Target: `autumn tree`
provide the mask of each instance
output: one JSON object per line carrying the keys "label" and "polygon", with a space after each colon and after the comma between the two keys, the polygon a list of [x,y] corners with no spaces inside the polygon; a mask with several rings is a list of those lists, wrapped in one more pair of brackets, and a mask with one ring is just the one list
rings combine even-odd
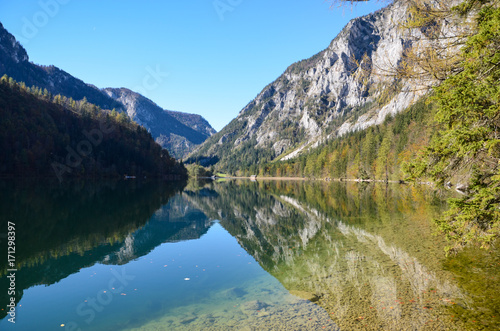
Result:
{"label": "autumn tree", "polygon": [[500,9],[497,1],[479,0],[466,0],[452,10],[465,17],[474,14],[473,34],[468,37],[458,56],[460,60],[453,72],[438,86],[434,88],[431,100],[437,105],[436,121],[440,129],[418,160],[411,163],[407,168],[411,179],[428,176],[439,185],[452,181],[459,184],[463,197],[449,200],[450,208],[437,223],[452,244],[447,247],[447,252],[455,252],[470,244],[478,244],[487,249],[500,235],[500,84]]}
{"label": "autumn tree", "polygon": [[[436,107],[435,124],[438,130],[420,156],[406,167],[410,180],[429,178],[439,185],[451,182],[458,185],[463,197],[449,200],[450,208],[437,223],[451,243],[447,248],[447,253],[455,252],[470,244],[477,244],[486,249],[500,236],[500,142],[499,137],[500,115],[500,17],[499,0],[399,0],[407,5],[407,19],[400,25],[407,37],[407,46],[401,60],[390,68],[377,68],[378,73],[394,79],[410,82],[414,89],[424,89],[430,92],[430,100]],[[333,0],[335,4],[355,3],[357,1]]]}
{"label": "autumn tree", "polygon": [[392,129],[387,129],[379,149],[378,151],[378,155],[376,163],[376,170],[378,178],[382,178],[386,181],[390,180],[389,179],[389,168],[391,165],[390,154],[392,149],[392,145],[394,140],[394,135]]}

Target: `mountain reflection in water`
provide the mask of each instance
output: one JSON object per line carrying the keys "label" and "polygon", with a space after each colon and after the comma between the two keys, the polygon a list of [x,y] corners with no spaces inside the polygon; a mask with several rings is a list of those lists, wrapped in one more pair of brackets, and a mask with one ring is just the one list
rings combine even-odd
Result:
{"label": "mountain reflection in water", "polygon": [[[375,185],[335,183],[267,182],[254,183],[242,182],[214,185],[212,194],[202,193],[203,198],[193,199],[195,205],[212,218],[221,219],[221,223],[260,264],[292,293],[306,293],[329,312],[332,319],[343,329],[356,329],[360,327],[389,330],[412,329],[456,329],[498,326],[499,293],[498,272],[500,262],[496,249],[488,253],[472,249],[453,257],[445,258],[443,237],[433,235],[435,228],[432,222],[446,206],[433,192],[424,187],[412,187],[397,185]],[[476,256],[483,267],[467,265],[469,255]],[[459,280],[456,271],[463,272]],[[455,264],[455,269],[450,266],[450,261]]]}
{"label": "mountain reflection in water", "polygon": [[[17,303],[27,289],[40,284],[52,285],[96,264],[123,266],[148,256],[157,248],[167,243],[173,244],[191,240],[195,241],[207,234],[215,223],[219,223],[256,262],[299,300],[308,299],[325,311],[324,315],[308,306],[293,306],[295,310],[265,308],[251,312],[247,309],[233,313],[224,320],[206,312],[201,316],[200,311],[208,308],[193,307],[191,315],[175,320],[175,302],[163,303],[153,298],[147,309],[151,316],[120,323],[122,329],[154,329],[169,322],[169,329],[215,329],[232,325],[229,320],[239,318],[250,327],[274,329],[291,316],[317,316],[313,319],[301,318],[288,326],[293,329],[311,323],[346,330],[367,329],[402,330],[499,328],[498,269],[500,262],[496,251],[486,253],[471,249],[451,258],[445,258],[443,248],[445,243],[441,237],[432,235],[435,229],[431,221],[446,207],[433,193],[423,188],[394,185],[369,185],[354,183],[261,182],[233,181],[196,185],[130,182],[90,183],[73,182],[62,185],[0,182],[2,215],[0,226],[4,229],[8,221],[16,220]],[[259,301],[259,292],[249,293],[255,286],[224,289],[224,284],[214,283],[212,293],[209,282],[197,295],[213,296],[216,301],[228,300],[224,293],[233,293],[234,307],[251,299]],[[9,301],[7,293],[1,293],[0,299],[4,308]],[[1,275],[5,276],[7,271],[6,261],[0,261]],[[2,277],[0,284],[1,288],[8,288],[7,277]],[[276,300],[290,301],[275,291]],[[0,237],[0,243],[6,252],[5,237]],[[229,262],[227,268],[242,268]],[[189,304],[184,302],[183,310],[188,310]]]}

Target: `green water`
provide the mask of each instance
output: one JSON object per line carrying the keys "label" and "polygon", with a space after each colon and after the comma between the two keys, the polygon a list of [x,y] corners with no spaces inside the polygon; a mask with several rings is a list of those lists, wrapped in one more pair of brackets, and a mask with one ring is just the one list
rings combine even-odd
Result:
{"label": "green water", "polygon": [[10,323],[6,308],[10,300],[7,259],[0,259],[0,315],[0,330],[334,330],[457,330],[478,329],[491,330],[500,328],[500,290],[499,279],[500,260],[497,249],[487,252],[472,248],[449,259],[444,256],[445,240],[435,232],[432,221],[446,207],[442,200],[427,189],[396,185],[376,185],[311,182],[251,182],[247,181],[199,184],[137,182],[133,181],[100,183],[80,182],[53,183],[1,181],[0,249],[7,254],[7,221],[16,223],[16,324]]}

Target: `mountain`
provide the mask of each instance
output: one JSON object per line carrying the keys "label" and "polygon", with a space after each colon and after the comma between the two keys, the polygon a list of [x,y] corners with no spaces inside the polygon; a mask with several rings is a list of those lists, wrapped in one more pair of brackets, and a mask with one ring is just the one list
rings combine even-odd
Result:
{"label": "mountain", "polygon": [[415,91],[410,82],[396,79],[382,70],[392,70],[402,60],[405,53],[412,45],[412,40],[406,31],[399,26],[407,18],[406,5],[403,1],[396,1],[385,8],[366,16],[351,20],[331,43],[328,48],[310,58],[293,64],[278,78],[262,90],[255,99],[243,108],[237,117],[218,133],[209,138],[192,156],[191,160],[202,160],[205,166],[219,161],[218,167],[223,168],[237,161],[242,167],[279,159],[284,160],[292,158],[307,150],[333,138],[383,122],[386,116],[401,112],[422,95],[423,91]]}
{"label": "mountain", "polygon": [[129,117],[139,124],[147,128],[158,143],[169,151],[175,158],[182,158],[216,132],[202,116],[198,115],[164,110],[152,101],[137,93],[125,88],[107,88],[103,90],[107,95],[123,105],[125,108]]}
{"label": "mountain", "polygon": [[53,98],[36,88],[29,88],[4,75],[0,80],[0,145],[2,149],[0,156],[0,176],[30,176],[57,177],[60,181],[69,176],[100,178],[107,177],[121,177],[128,175],[154,177],[172,176],[186,177],[187,173],[185,167],[173,158],[155,142],[149,132],[137,124],[130,121],[124,113],[111,112],[107,110],[99,110],[97,106],[84,101],[76,102],[64,97],[57,96]]}
{"label": "mountain", "polygon": [[5,28],[0,22],[0,77],[5,74],[19,82],[24,82],[28,87],[35,86],[44,89],[54,95],[60,94],[78,100],[85,98],[90,102],[104,109],[111,109],[115,108],[119,110],[123,109],[123,105],[103,93],[97,87],[85,83],[81,80],[74,77],[68,73],[54,66],[40,66],[30,62],[27,52]]}
{"label": "mountain", "polygon": [[28,87],[35,86],[45,89],[53,95],[59,94],[77,100],[87,99],[87,101],[104,109],[115,109],[120,112],[126,111],[130,118],[142,125],[151,132],[158,143],[169,151],[171,155],[177,158],[182,158],[203,142],[205,139],[216,132],[205,119],[198,115],[163,110],[153,102],[139,94],[126,89],[100,89],[95,86],[88,84],[64,71],[54,66],[41,66],[30,62],[27,52],[5,28],[0,22],[0,77],[5,74],[19,82],[24,82]]}

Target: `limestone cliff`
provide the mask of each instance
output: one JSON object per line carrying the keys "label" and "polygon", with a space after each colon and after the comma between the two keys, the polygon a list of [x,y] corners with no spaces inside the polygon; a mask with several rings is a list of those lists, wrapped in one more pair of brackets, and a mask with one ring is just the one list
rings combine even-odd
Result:
{"label": "limestone cliff", "polygon": [[192,156],[208,164],[218,162],[221,168],[237,159],[247,165],[279,159],[285,160],[297,156],[303,151],[319,145],[326,140],[343,135],[350,131],[364,129],[369,126],[381,123],[387,115],[400,112],[421,96],[423,92],[417,92],[408,81],[398,80],[386,73],[398,66],[408,48],[412,47],[412,40],[406,31],[400,27],[406,18],[406,4],[401,1],[396,1],[385,8],[366,16],[351,20],[325,50],[308,59],[293,64],[277,79],[262,90],[239,114],[229,125],[206,141]]}

